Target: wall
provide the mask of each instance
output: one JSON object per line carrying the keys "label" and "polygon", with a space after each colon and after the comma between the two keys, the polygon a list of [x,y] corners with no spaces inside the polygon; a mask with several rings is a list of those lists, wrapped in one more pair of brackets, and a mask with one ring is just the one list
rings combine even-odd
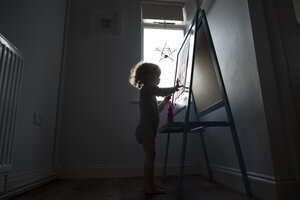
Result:
{"label": "wall", "polygon": [[[23,79],[23,84],[21,89],[19,109],[17,115],[17,122],[14,140],[13,165],[13,170],[9,177],[9,186],[14,193],[18,192],[52,178],[56,175],[53,166],[53,157],[55,129],[56,110],[61,57],[65,16],[66,1],[56,0],[48,0],[42,1],[30,0],[26,1],[6,0],[1,0],[0,27],[0,33],[22,51],[25,57],[25,61]],[[38,113],[42,118],[42,126],[37,126],[33,124],[33,113]]]}
{"label": "wall", "polygon": [[[211,1],[201,1],[201,7],[206,10],[208,21],[223,77],[238,134],[239,139],[246,166],[248,172],[254,195],[264,199],[274,199],[276,196],[275,183],[275,177],[269,139],[269,135],[265,112],[257,60],[249,12],[248,3],[246,0],[242,1],[238,0],[222,1],[217,0]],[[212,165],[214,179],[244,192],[243,184],[239,172],[239,166],[237,161],[230,130],[223,128],[213,128],[206,130],[205,139],[208,150],[208,155]],[[187,18],[191,20],[196,8],[196,1],[190,0],[186,1],[187,14]],[[207,120],[226,119],[224,110],[218,110],[202,119]]]}
{"label": "wall", "polygon": [[260,66],[259,71],[263,93],[269,133],[274,168],[276,180],[277,194],[277,199],[298,199],[300,195],[299,189],[300,185],[300,171],[299,162],[300,154],[299,147],[300,143],[299,132],[299,83],[298,79],[299,75],[299,70],[297,66],[299,65],[299,57],[295,55],[300,51],[299,44],[300,41],[298,37],[300,29],[299,24],[297,23],[292,1],[282,1],[249,1],[249,5],[251,13],[251,18],[257,52],[258,62]]}
{"label": "wall", "polygon": [[[74,0],[71,5],[70,22],[68,38],[68,48],[62,114],[62,124],[60,136],[60,152],[61,178],[85,178],[135,176],[143,176],[143,161],[144,157],[142,146],[137,143],[134,133],[139,118],[138,104],[133,102],[138,99],[138,90],[129,85],[128,80],[130,70],[133,65],[141,59],[141,13],[139,0],[125,1],[120,0],[108,1],[90,1]],[[121,21],[122,27],[121,36],[105,36],[92,33],[90,27],[92,13],[98,11],[116,11],[122,14]],[[187,171],[191,173],[199,171],[199,166],[201,149],[197,146],[201,138],[193,135],[199,139],[189,140],[189,146],[187,160]],[[181,135],[177,134],[171,137],[169,162],[170,166],[168,170],[169,174],[178,174],[178,163],[180,159]],[[156,142],[157,152],[156,165],[156,175],[161,174],[166,142],[166,135],[158,134]],[[166,109],[161,113],[161,125],[166,119]],[[192,151],[199,149],[199,152],[192,153]]]}
{"label": "wall", "polygon": [[[292,158],[293,162],[291,163],[294,167],[293,179],[298,181],[297,185],[299,189],[300,185],[300,78],[300,69],[299,67],[300,63],[300,59],[299,55],[300,51],[300,39],[298,36],[300,33],[300,23],[296,21],[296,16],[294,11],[293,5],[291,1],[277,1],[276,7],[279,14],[279,23],[284,45],[286,52],[286,61],[287,65],[285,65],[285,76],[287,76],[288,87],[290,88],[289,93],[289,102],[284,102],[287,107],[291,101],[291,105],[288,108],[284,106],[284,109],[289,111],[284,116],[289,116],[288,121],[290,122],[286,126],[292,128],[287,130],[289,131],[288,134],[289,145],[291,146],[289,154],[292,154]],[[282,91],[285,91],[286,89],[282,83]],[[296,189],[298,193],[297,193],[300,198],[300,192]],[[299,7],[299,1],[297,6]]]}

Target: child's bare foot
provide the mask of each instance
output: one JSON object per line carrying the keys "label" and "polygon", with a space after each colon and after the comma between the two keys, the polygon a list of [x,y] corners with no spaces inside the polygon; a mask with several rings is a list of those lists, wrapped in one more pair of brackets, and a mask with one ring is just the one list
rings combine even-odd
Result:
{"label": "child's bare foot", "polygon": [[145,190],[145,194],[148,195],[163,194],[165,194],[165,191],[163,189],[156,187],[153,185],[154,186],[147,188],[146,186]]}

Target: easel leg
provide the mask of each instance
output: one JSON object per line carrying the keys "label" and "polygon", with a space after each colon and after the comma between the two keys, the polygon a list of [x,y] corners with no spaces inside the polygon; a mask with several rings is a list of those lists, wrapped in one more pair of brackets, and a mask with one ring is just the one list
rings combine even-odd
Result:
{"label": "easel leg", "polygon": [[207,170],[210,181],[213,181],[212,171],[211,170],[209,161],[206,147],[203,135],[204,131],[205,132],[204,130],[199,133],[201,138],[202,145],[205,159],[206,163]]}
{"label": "easel leg", "polygon": [[235,127],[231,126],[231,130],[234,144],[236,151],[239,164],[243,180],[245,189],[247,194],[247,195],[252,196],[252,192],[248,177],[244,161],[239,142],[237,134]]}
{"label": "easel leg", "polygon": [[165,183],[166,175],[166,171],[168,156],[168,151],[169,145],[170,133],[168,133],[167,138],[166,150],[165,154],[164,169],[163,174],[163,178],[162,182]]}
{"label": "easel leg", "polygon": [[178,191],[177,198],[180,199],[181,199],[182,195],[182,188],[183,182],[184,170],[185,156],[187,140],[187,132],[185,131],[183,135],[183,139],[182,148],[181,156],[180,171],[179,178]]}

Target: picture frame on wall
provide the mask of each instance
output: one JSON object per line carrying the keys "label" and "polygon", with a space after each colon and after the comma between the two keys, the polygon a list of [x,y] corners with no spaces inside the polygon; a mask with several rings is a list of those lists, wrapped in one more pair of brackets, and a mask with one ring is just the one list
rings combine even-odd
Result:
{"label": "picture frame on wall", "polygon": [[93,35],[100,36],[108,36],[117,37],[122,35],[121,20],[121,12],[117,11],[93,11],[92,18],[91,31]]}

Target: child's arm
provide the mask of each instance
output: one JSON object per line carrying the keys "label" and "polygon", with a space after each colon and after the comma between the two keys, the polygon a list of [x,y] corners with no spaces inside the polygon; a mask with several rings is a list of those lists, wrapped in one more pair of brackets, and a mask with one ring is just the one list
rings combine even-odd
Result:
{"label": "child's arm", "polygon": [[[172,93],[167,95],[168,96],[162,95],[160,96],[165,96],[164,100],[158,105],[159,109],[159,112],[161,112],[164,107],[168,102],[171,98],[172,94],[173,92],[174,94],[174,92],[179,90],[180,87],[184,87],[178,83],[181,81],[177,80],[176,82],[176,86],[172,88],[159,88],[156,86],[156,90],[160,90],[158,89],[163,90],[159,92],[165,93],[163,92],[168,92],[169,89],[175,90],[172,92]],[[165,90],[167,91],[162,91]]]}
{"label": "child's arm", "polygon": [[178,91],[180,87],[184,87],[183,86],[179,84],[179,80],[177,80],[176,85],[175,87],[165,88],[159,88],[158,86],[152,85],[151,92],[152,94],[150,95],[161,96],[167,96],[175,92],[176,91]]}
{"label": "child's arm", "polygon": [[154,85],[152,85],[151,91],[151,95],[160,96],[167,96],[175,92],[176,91],[176,87],[164,88],[160,88]]}
{"label": "child's arm", "polygon": [[171,98],[172,95],[167,95],[169,96],[166,96],[162,102],[158,105],[159,111],[160,112],[163,110],[164,106],[168,103]]}

